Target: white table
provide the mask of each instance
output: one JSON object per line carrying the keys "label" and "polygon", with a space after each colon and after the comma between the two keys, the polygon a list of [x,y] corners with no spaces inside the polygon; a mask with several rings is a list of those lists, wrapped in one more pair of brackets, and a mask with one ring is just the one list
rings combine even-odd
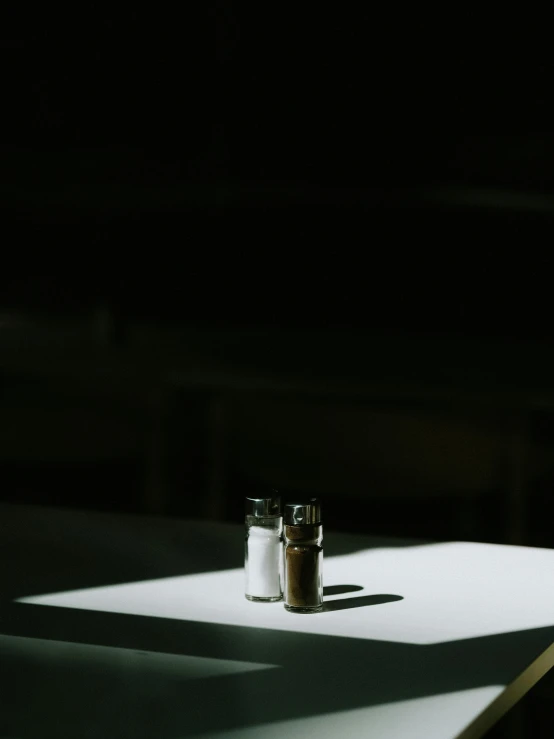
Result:
{"label": "white table", "polygon": [[237,526],[20,507],[0,506],[1,603],[0,615],[0,737],[176,739],[193,736],[280,739],[284,735],[310,737],[369,737],[377,739],[442,739],[479,737],[554,664],[554,551],[459,542],[431,543],[384,540],[327,533],[325,541],[324,581],[327,591],[323,613],[304,615],[287,613],[281,604],[255,604],[243,598],[243,531]]}

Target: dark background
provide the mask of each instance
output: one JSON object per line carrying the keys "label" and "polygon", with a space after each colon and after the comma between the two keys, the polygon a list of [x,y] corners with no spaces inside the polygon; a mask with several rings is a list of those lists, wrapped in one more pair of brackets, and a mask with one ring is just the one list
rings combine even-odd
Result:
{"label": "dark background", "polygon": [[[4,501],[241,521],[244,492],[277,485],[285,496],[320,495],[328,528],[398,536],[447,537],[551,547],[554,422],[552,255],[554,199],[554,145],[549,106],[552,66],[548,19],[523,14],[488,17],[462,9],[438,15],[424,9],[379,11],[268,8],[216,2],[209,17],[191,13],[178,19],[135,11],[99,13],[91,3],[70,11],[5,11],[0,33],[2,84],[0,180],[3,267],[0,273],[0,460]],[[525,710],[541,722],[540,695]]]}

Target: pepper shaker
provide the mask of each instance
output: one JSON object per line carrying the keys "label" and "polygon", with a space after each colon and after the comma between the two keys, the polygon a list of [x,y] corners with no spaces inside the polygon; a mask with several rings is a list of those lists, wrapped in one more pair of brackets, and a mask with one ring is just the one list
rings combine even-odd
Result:
{"label": "pepper shaker", "polygon": [[245,573],[246,578],[245,595],[248,600],[269,602],[282,600],[283,592],[282,588],[283,574],[283,519],[281,513],[281,502],[276,490],[272,496],[264,498],[246,498]]}
{"label": "pepper shaker", "polygon": [[314,498],[305,503],[286,503],[284,519],[285,561],[285,608],[291,612],[308,613],[316,612],[322,610],[323,600],[322,567],[323,561],[323,539],[320,502]]}

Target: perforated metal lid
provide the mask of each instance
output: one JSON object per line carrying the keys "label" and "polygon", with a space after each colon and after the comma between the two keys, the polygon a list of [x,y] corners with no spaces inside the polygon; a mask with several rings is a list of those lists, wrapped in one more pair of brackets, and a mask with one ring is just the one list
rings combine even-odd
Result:
{"label": "perforated metal lid", "polygon": [[321,505],[319,499],[313,498],[305,502],[287,503],[285,506],[284,520],[286,525],[299,525],[310,524],[312,525],[321,523]]}
{"label": "perforated metal lid", "polygon": [[252,497],[248,497],[245,499],[246,507],[246,515],[250,515],[258,517],[277,516],[281,516],[281,499],[276,490],[272,491],[271,497],[256,498]]}

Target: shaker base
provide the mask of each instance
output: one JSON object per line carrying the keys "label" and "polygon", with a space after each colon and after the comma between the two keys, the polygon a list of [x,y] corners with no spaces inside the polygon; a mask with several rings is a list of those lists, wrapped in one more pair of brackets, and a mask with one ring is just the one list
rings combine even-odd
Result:
{"label": "shaker base", "polygon": [[274,602],[280,601],[284,598],[282,595],[270,597],[262,597],[254,596],[247,594],[245,594],[246,599],[253,602]]}
{"label": "shaker base", "polygon": [[285,603],[285,609],[290,612],[297,613],[314,613],[321,612],[323,607],[322,604],[317,606],[311,607],[296,607],[289,605]]}

